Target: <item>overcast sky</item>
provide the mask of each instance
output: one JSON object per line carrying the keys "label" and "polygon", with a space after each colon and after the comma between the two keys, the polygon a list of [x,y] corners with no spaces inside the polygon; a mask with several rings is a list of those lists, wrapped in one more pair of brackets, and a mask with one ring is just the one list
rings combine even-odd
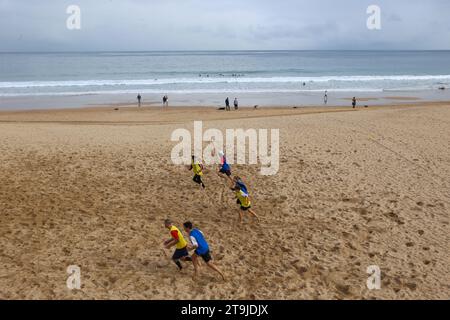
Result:
{"label": "overcast sky", "polygon": [[[0,51],[116,51],[153,50],[271,50],[294,49],[302,50],[317,49],[365,49],[372,50],[395,49],[450,49],[450,1],[446,0],[94,0],[0,0]],[[380,6],[382,15],[382,31],[369,31],[366,26],[368,6],[374,4]],[[78,5],[81,9],[81,30],[68,30],[66,26],[67,15],[66,10],[69,5]]]}

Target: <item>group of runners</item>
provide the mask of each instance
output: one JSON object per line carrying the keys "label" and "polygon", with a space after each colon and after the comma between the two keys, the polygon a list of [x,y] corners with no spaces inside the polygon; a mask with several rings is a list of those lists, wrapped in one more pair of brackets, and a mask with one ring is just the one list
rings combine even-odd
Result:
{"label": "group of runners", "polygon": [[[208,267],[218,273],[225,280],[224,274],[212,261],[212,257],[210,251],[210,247],[202,231],[195,227],[191,221],[186,221],[183,225],[184,230],[189,236],[189,244],[185,239],[181,231],[173,223],[169,218],[164,221],[165,228],[169,230],[170,234],[170,238],[164,242],[165,249],[169,249],[175,246],[175,250],[172,259],[180,271],[183,269],[181,262],[192,262],[194,267],[194,279],[198,276],[200,265],[200,258],[204,261]],[[242,223],[245,211],[259,220],[258,216],[252,209],[252,204],[247,187],[239,176],[232,177],[231,168],[224,153],[219,151],[219,155],[221,162],[220,169],[218,172],[219,177],[225,179],[230,188],[234,192],[237,203],[240,207],[239,214],[239,222]],[[194,174],[193,181],[201,186],[201,188],[206,189],[206,186],[203,181],[204,172],[204,168],[201,162],[197,160],[195,156],[192,156],[192,161],[189,170],[193,170]],[[189,254],[192,250],[192,255]]]}

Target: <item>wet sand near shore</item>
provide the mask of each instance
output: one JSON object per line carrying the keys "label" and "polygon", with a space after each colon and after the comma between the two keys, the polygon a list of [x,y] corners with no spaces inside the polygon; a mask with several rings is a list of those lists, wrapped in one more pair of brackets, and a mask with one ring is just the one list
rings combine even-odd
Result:
{"label": "wet sand near shore", "polygon": [[[367,109],[360,107],[354,110],[350,107],[332,106],[299,107],[297,106],[289,107],[260,107],[256,109],[253,107],[242,107],[236,112],[235,110],[228,112],[215,108],[197,107],[172,107],[165,109],[159,107],[149,106],[144,104],[141,108],[128,104],[116,104],[112,105],[80,108],[5,111],[0,111],[0,123],[19,123],[17,122],[33,123],[100,124],[120,125],[127,124],[170,124],[190,122],[198,120],[208,121],[209,120],[223,120],[289,116],[312,114],[347,112],[359,112]],[[390,106],[380,105],[374,105],[369,107],[370,110],[407,108],[417,106],[446,106],[450,102],[424,102],[420,103],[414,102]]]}
{"label": "wet sand near shore", "polygon": [[[244,108],[236,112],[217,111],[213,108],[137,108],[125,105],[82,109],[20,111],[0,112],[0,242],[0,299],[432,299],[448,299],[450,295],[449,269],[450,199],[450,102],[430,103],[412,102],[402,106],[377,106],[353,110],[347,107],[311,108]],[[208,191],[203,191],[192,182],[192,174],[183,166],[172,165],[170,156],[174,143],[170,141],[171,133],[178,128],[192,129],[194,120],[204,120],[204,128],[280,129],[280,172],[274,176],[260,176],[260,166],[233,166],[233,171],[246,181],[254,201],[254,210],[262,217],[259,223],[247,217],[243,225],[238,224],[238,209],[233,194],[216,174],[217,167],[206,167],[204,180]],[[217,264],[226,274],[227,280],[223,281],[204,267],[198,281],[191,281],[193,269],[189,264],[181,274],[170,260],[173,251],[164,250],[162,243],[169,235],[162,222],[168,216],[180,227],[185,220],[191,220],[205,233]],[[371,291],[366,288],[367,266],[378,265],[382,273],[382,289]],[[68,291],[66,268],[70,265],[81,266],[82,290]]]}

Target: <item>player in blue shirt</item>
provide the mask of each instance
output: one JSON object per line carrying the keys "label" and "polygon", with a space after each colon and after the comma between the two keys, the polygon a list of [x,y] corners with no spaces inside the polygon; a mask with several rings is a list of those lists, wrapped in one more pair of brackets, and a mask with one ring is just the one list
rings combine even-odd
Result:
{"label": "player in blue shirt", "polygon": [[231,175],[232,175],[231,171],[231,167],[227,162],[227,160],[225,154],[221,151],[220,150],[219,155],[221,162],[221,167],[218,174],[219,174],[220,177],[225,178],[227,177],[231,182],[232,180]]}
{"label": "player in blue shirt", "polygon": [[239,176],[235,176],[233,180],[234,184],[234,188],[232,189],[237,189],[237,188],[241,190],[246,194],[249,195],[247,187]]}
{"label": "player in blue shirt", "polygon": [[193,228],[193,224],[188,221],[183,224],[185,232],[189,234],[190,242],[191,240],[191,245],[188,245],[188,251],[194,250],[194,254],[192,254],[192,258],[194,266],[195,271],[194,278],[198,277],[198,270],[200,266],[200,262],[197,257],[201,257],[204,260],[208,267],[220,274],[223,280],[225,280],[225,276],[212,262],[212,258],[210,252],[209,246],[203,234],[200,230]]}

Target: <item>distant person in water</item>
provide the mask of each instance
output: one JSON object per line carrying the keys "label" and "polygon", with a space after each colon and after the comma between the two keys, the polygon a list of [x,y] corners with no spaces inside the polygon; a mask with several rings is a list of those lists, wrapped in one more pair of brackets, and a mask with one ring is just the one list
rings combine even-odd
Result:
{"label": "distant person in water", "polygon": [[140,94],[139,93],[137,97],[138,103],[138,107],[141,107],[141,100],[142,98]]}
{"label": "distant person in water", "polygon": [[355,96],[354,98],[353,96],[352,103],[353,108],[356,108],[357,101]]}
{"label": "distant person in water", "polygon": [[236,97],[234,100],[234,106],[235,110],[238,110],[239,106],[238,100]]}
{"label": "distant person in water", "polygon": [[327,91],[325,91],[324,98],[324,104],[326,105],[328,101],[328,96]]}
{"label": "distant person in water", "polygon": [[226,111],[230,111],[230,102],[228,96],[225,101],[225,103]]}

